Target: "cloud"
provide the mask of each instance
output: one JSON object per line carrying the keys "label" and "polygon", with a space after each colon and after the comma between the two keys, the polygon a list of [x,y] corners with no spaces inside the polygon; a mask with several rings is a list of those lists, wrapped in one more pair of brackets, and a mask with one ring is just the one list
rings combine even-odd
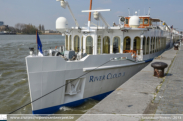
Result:
{"label": "cloud", "polygon": [[99,1],[103,4],[108,4],[112,3],[112,0],[101,0]]}

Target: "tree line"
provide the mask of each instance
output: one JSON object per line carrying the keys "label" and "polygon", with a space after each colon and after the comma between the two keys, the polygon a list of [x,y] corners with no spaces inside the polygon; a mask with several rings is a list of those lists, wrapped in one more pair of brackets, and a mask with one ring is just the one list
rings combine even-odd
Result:
{"label": "tree line", "polygon": [[15,25],[15,29],[16,33],[27,34],[36,34],[36,30],[40,30],[38,31],[41,35],[42,32],[43,34],[45,30],[44,25],[39,25],[37,28],[36,26],[31,24],[26,24],[18,23]]}

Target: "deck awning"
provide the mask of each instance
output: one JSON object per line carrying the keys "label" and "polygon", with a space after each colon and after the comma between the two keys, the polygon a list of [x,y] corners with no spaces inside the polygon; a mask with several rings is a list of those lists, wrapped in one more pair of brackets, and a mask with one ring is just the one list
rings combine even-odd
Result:
{"label": "deck awning", "polygon": [[164,22],[162,20],[158,19],[156,19],[152,18],[151,21],[154,22]]}

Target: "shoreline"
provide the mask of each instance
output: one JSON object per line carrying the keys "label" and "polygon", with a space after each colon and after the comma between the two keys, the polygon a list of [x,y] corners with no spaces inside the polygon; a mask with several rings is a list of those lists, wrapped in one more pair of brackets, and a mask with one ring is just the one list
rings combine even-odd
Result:
{"label": "shoreline", "polygon": [[[60,33],[52,33],[44,34],[46,33],[42,34],[38,34],[41,35],[63,35]],[[37,35],[35,34],[0,34],[1,35]]]}

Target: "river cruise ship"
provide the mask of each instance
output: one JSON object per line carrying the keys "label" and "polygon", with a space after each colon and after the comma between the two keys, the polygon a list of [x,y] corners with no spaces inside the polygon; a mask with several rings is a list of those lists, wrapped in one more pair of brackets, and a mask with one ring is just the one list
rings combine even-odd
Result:
{"label": "river cruise ship", "polygon": [[[30,55],[26,57],[26,63],[32,107],[33,114],[50,114],[54,113],[64,106],[72,107],[80,105],[89,98],[97,100],[101,100],[124,83],[130,78],[137,73],[167,49],[171,48],[174,42],[179,39],[180,35],[165,23],[166,22],[156,18],[152,18],[149,10],[149,14],[142,16],[135,13],[126,17],[122,16],[119,16],[119,22],[109,24],[102,15],[102,12],[106,11],[110,11],[110,9],[98,10],[92,10],[92,0],[90,0],[90,9],[81,12],[89,12],[88,26],[84,27],[80,26],[70,8],[69,3],[63,0],[56,0],[60,2],[62,7],[70,10],[72,16],[76,26],[74,27],[69,27],[66,17],[59,17],[56,21],[56,29],[65,35],[65,46],[58,46],[53,49],[43,51],[43,53],[38,55],[33,53],[33,48],[30,52]],[[92,14],[96,21],[102,21],[105,26],[96,25],[91,22],[91,18]]]}

